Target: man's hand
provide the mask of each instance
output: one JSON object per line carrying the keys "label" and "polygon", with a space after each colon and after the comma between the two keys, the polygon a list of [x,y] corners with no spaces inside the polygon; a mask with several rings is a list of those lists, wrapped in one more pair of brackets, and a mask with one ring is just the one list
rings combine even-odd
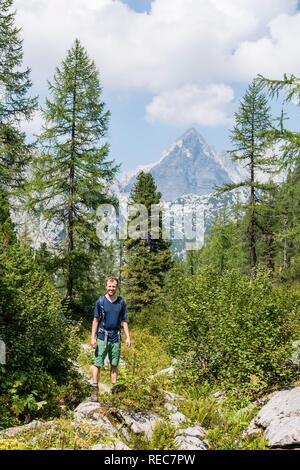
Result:
{"label": "man's hand", "polygon": [[90,341],[91,346],[95,349],[97,344],[97,339],[95,338],[91,338],[91,343]]}
{"label": "man's hand", "polygon": [[131,345],[131,341],[129,337],[127,337],[126,340],[126,346],[128,349]]}

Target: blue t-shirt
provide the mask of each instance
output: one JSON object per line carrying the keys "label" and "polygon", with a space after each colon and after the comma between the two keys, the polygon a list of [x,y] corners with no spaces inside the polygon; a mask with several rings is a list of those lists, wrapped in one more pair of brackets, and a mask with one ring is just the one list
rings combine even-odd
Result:
{"label": "blue t-shirt", "polygon": [[[126,308],[126,304],[124,299],[119,295],[116,300],[112,302],[108,300],[106,296],[103,296],[102,305],[104,309],[104,319],[100,323],[100,328],[107,330],[114,330],[109,332],[108,337],[108,341],[113,342],[119,341],[119,337],[118,332],[121,327],[121,322],[127,320]],[[99,318],[101,310],[100,297],[96,302],[94,310],[94,317]],[[97,337],[101,340],[105,340],[105,336],[104,332],[99,332]]]}

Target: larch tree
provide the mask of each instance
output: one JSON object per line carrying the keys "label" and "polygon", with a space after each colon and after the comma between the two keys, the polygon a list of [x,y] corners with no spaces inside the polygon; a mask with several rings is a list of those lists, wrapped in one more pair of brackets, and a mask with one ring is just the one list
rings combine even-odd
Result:
{"label": "larch tree", "polygon": [[28,94],[31,85],[30,76],[30,68],[23,68],[23,45],[19,35],[21,29],[15,26],[15,13],[12,9],[13,4],[13,0],[0,0],[0,190],[6,194],[15,194],[24,182],[24,171],[30,160],[31,145],[25,143],[25,135],[20,129],[20,123],[31,118],[33,113],[37,108],[37,97],[32,98]]}
{"label": "larch tree", "polygon": [[96,232],[97,208],[103,203],[114,203],[115,199],[109,193],[109,185],[119,168],[112,160],[108,160],[109,144],[105,141],[108,128],[110,113],[103,102],[99,74],[94,61],[90,60],[80,41],[76,39],[61,66],[56,68],[53,82],[48,82],[51,98],[47,99],[45,106],[42,110],[44,121],[43,129],[38,138],[40,153],[34,160],[34,176],[29,186],[30,194],[29,207],[41,212],[47,219],[54,220],[64,227],[65,234],[59,247],[63,270],[63,282],[66,288],[66,298],[72,307],[74,301],[74,290],[82,277],[88,278],[95,270],[95,260],[103,250],[103,245]]}
{"label": "larch tree", "polygon": [[231,133],[231,140],[233,144],[233,149],[228,152],[233,160],[238,160],[248,169],[248,177],[243,181],[236,183],[229,183],[218,188],[217,193],[221,193],[238,188],[246,188],[249,194],[247,202],[243,205],[246,210],[246,217],[248,218],[247,229],[247,236],[249,247],[249,262],[251,270],[255,270],[258,261],[257,252],[257,241],[260,228],[259,225],[259,215],[264,209],[261,199],[266,192],[274,190],[276,186],[273,182],[261,182],[259,178],[259,172],[271,173],[276,171],[276,157],[267,154],[270,149],[270,141],[265,132],[272,129],[272,120],[266,96],[262,92],[259,86],[254,79],[249,86],[240,104],[239,110],[235,114],[235,124]]}

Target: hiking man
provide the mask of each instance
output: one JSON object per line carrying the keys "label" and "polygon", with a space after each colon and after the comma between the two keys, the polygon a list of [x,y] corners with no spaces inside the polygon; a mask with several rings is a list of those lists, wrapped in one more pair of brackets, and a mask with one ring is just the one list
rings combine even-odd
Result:
{"label": "hiking man", "polygon": [[108,354],[110,365],[110,377],[112,385],[116,385],[121,348],[121,340],[120,331],[122,323],[126,337],[126,347],[130,347],[131,343],[127,320],[126,307],[125,301],[122,297],[117,295],[118,283],[118,278],[110,275],[106,280],[105,287],[107,291],[105,295],[100,297],[96,302],[94,310],[94,317],[92,325],[91,345],[95,350],[95,358],[93,368],[93,378],[91,398],[92,401],[98,401],[98,383],[100,379],[100,369],[104,367],[104,361],[107,354]]}

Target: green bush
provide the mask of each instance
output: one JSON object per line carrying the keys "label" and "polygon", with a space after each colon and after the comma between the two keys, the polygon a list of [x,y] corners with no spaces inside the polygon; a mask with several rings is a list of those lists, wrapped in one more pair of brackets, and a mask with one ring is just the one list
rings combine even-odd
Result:
{"label": "green bush", "polygon": [[54,412],[58,413],[63,388],[76,381],[71,394],[80,394],[78,387],[79,377],[75,380],[72,363],[77,357],[79,349],[78,328],[72,326],[61,317],[61,297],[54,288],[45,272],[40,269],[26,250],[15,244],[0,253],[0,267],[1,275],[0,288],[1,292],[0,305],[0,334],[6,345],[6,363],[0,370],[0,394],[7,397],[6,404],[2,401],[0,405],[1,416],[0,425],[5,426],[10,425],[8,412],[12,413],[12,423],[15,416],[20,420],[28,420],[33,417]]}
{"label": "green bush", "polygon": [[170,317],[167,337],[171,352],[181,360],[181,373],[193,381],[202,381],[206,379],[211,383],[223,383],[257,393],[272,386],[288,383],[299,374],[299,367],[293,365],[290,360],[292,341],[299,338],[299,314],[300,297],[295,288],[273,285],[268,274],[263,268],[259,269],[255,278],[240,274],[237,270],[231,270],[221,274],[211,268],[206,267],[199,270],[195,276],[186,277],[178,275],[171,286],[165,303]]}

